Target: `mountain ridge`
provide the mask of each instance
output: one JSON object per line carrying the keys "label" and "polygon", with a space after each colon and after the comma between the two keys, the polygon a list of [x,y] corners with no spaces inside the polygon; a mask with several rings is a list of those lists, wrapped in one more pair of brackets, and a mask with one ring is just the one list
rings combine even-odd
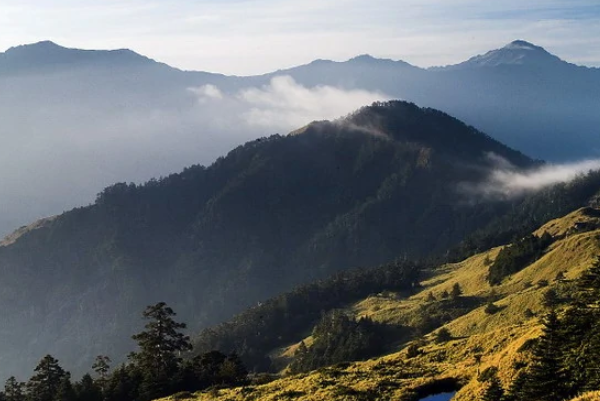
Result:
{"label": "mountain ridge", "polygon": [[[421,70],[438,70],[480,66],[492,67],[504,64],[523,65],[528,60],[527,53],[537,54],[537,58],[533,60],[535,64],[541,65],[545,62],[557,63],[561,62],[566,65],[575,66],[591,69],[598,69],[598,67],[588,66],[569,63],[550,53],[542,47],[521,39],[517,39],[500,48],[488,51],[484,54],[474,56],[465,61],[454,64],[426,67],[419,67],[401,59],[396,60],[387,58],[379,58],[366,53],[353,56],[346,60],[338,61],[326,59],[317,59],[291,68],[279,69],[275,73],[285,73],[286,71],[317,64],[361,64],[365,65],[374,64],[391,65]],[[55,56],[60,54],[65,55],[94,55],[98,58],[102,56],[121,56],[130,61],[145,62],[151,62],[169,67],[180,72],[195,73],[208,73],[201,70],[182,70],[177,67],[162,63],[142,55],[128,48],[124,48],[108,50],[82,49],[62,46],[50,40],[45,40],[37,42],[9,47],[4,53],[0,52],[0,63],[2,57],[17,55],[22,57],[33,58],[45,55]],[[249,78],[272,74],[272,73],[250,75],[229,75],[229,77]],[[506,56],[513,52],[512,57]],[[540,59],[539,55],[544,55]]]}

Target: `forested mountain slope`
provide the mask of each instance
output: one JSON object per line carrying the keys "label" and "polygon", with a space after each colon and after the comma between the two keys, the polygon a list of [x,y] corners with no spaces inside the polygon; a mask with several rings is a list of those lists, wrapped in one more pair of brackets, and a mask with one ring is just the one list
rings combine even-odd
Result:
{"label": "forested mountain slope", "polygon": [[[442,265],[420,283],[420,288],[408,294],[404,291],[384,291],[347,304],[340,312],[351,318],[361,318],[386,327],[403,327],[404,331],[397,331],[397,337],[388,339],[386,356],[376,357],[364,362],[343,363],[306,373],[293,374],[267,384],[253,383],[242,388],[215,390],[193,395],[199,400],[212,399],[245,400],[249,399],[342,400],[348,399],[365,400],[397,399],[411,401],[430,394],[458,390],[455,399],[459,401],[496,400],[492,387],[496,386],[511,400],[547,399],[552,400],[570,399],[582,391],[598,390],[598,376],[592,361],[600,355],[595,338],[596,326],[585,328],[592,315],[597,316],[597,297],[590,305],[588,300],[600,291],[600,265],[597,259],[600,252],[600,209],[583,208],[558,219],[550,221],[531,234],[535,237],[550,236],[553,240],[542,252],[496,285],[489,284],[489,273],[509,249],[517,247],[522,239],[515,240],[512,244],[488,250],[458,263]],[[310,349],[321,341],[318,325],[303,343],[284,350],[288,363],[310,355]],[[596,393],[591,393],[576,400],[593,400]],[[552,315],[558,316],[558,323],[552,323]],[[342,335],[331,330],[327,336]]]}
{"label": "forested mountain slope", "polygon": [[[242,145],[208,167],[194,166],[173,175],[141,185],[119,183],[100,192],[94,205],[74,210],[19,231],[0,247],[0,269],[4,278],[0,284],[1,317],[7,323],[0,335],[0,355],[10,363],[10,373],[28,372],[41,355],[51,353],[76,372],[87,369],[95,355],[108,354],[119,360],[133,347],[129,336],[139,330],[138,323],[132,320],[146,305],[165,300],[195,330],[225,319],[255,303],[306,282],[327,276],[339,270],[382,263],[400,256],[418,256],[438,254],[497,217],[509,212],[514,202],[473,201],[460,191],[459,183],[484,181],[493,165],[490,153],[524,169],[534,164],[531,160],[444,113],[402,102],[388,102],[367,107],[337,122],[314,122],[293,135],[264,138]],[[596,189],[589,189],[573,203],[583,203]]]}

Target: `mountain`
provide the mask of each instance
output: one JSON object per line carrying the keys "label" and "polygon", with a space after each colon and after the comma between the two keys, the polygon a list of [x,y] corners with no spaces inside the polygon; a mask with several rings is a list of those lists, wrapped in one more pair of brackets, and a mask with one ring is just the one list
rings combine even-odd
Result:
{"label": "mountain", "polygon": [[[372,100],[401,99],[444,111],[487,133],[496,139],[535,158],[556,162],[598,156],[600,70],[576,66],[560,60],[538,46],[517,40],[504,47],[455,66],[424,69],[403,62],[362,55],[343,62],[320,60],[301,66],[257,76],[241,77],[194,71],[181,71],[128,50],[103,51],[71,49],[49,42],[18,46],[0,54],[0,172],[4,184],[0,193],[0,208],[6,212],[0,217],[0,233],[5,234],[32,221],[92,202],[99,189],[118,181],[144,182],[153,177],[163,176],[195,163],[209,164],[238,144],[278,132],[289,132],[331,108],[332,119]],[[296,82],[281,86],[271,80],[282,75],[291,76]],[[343,109],[344,105],[353,102],[357,105]]]}
{"label": "mountain", "polygon": [[481,67],[490,68],[509,65],[534,66],[541,68],[549,68],[552,66],[567,66],[568,64],[556,56],[551,54],[541,47],[522,40],[516,40],[499,49],[490,51],[482,55],[476,56],[462,63],[452,66],[447,67],[448,69],[475,68]]}
{"label": "mountain", "polygon": [[[395,334],[385,340],[384,349],[364,357],[365,361],[339,363],[302,373],[284,371],[281,377],[274,376],[267,384],[258,380],[244,387],[194,393],[189,399],[206,400],[244,400],[250,393],[254,399],[273,400],[288,398],[303,400],[388,399],[417,400],[439,393],[457,393],[452,400],[463,401],[480,400],[491,382],[491,377],[497,376],[502,387],[514,390],[517,376],[530,374],[537,348],[543,345],[541,337],[548,328],[543,325],[551,311],[559,311],[561,330],[573,330],[578,339],[583,338],[584,343],[563,343],[563,348],[575,347],[574,356],[582,360],[575,377],[585,371],[594,371],[594,367],[582,361],[591,354],[600,355],[600,350],[590,351],[590,339],[581,332],[585,314],[597,314],[593,307],[587,309],[577,302],[582,291],[582,276],[590,275],[600,250],[600,209],[585,207],[545,223],[530,233],[531,238],[551,237],[551,242],[535,258],[521,264],[519,270],[506,277],[497,285],[490,285],[489,272],[509,249],[517,246],[518,241],[484,251],[457,263],[444,264],[427,272],[416,286],[401,289],[384,283],[370,294],[336,305],[338,311],[328,316],[345,316],[349,319],[365,319]],[[322,338],[337,336],[352,338],[332,328],[327,336],[319,335],[319,317],[296,330],[294,340],[270,352],[285,365],[306,357]],[[285,325],[261,328],[274,338],[287,331]],[[590,392],[576,400],[596,400],[598,392]],[[583,382],[569,384],[577,395]],[[586,391],[597,389],[597,382],[587,382]],[[258,306],[244,313],[261,313]],[[555,348],[550,351],[556,356],[564,350]],[[330,348],[325,353],[335,355],[338,349]],[[338,347],[347,348],[351,343],[340,343]],[[363,271],[363,284],[370,273]],[[382,270],[376,267],[371,273]]]}
{"label": "mountain", "polygon": [[0,355],[10,363],[10,373],[24,375],[41,355],[51,353],[76,372],[88,369],[94,356],[105,353],[118,360],[133,348],[130,335],[138,331],[141,323],[133,319],[148,304],[166,300],[194,330],[218,322],[270,296],[345,269],[388,262],[394,258],[442,254],[466,236],[516,208],[532,212],[514,219],[523,224],[538,213],[549,214],[585,204],[599,187],[587,184],[563,202],[559,193],[551,201],[530,208],[520,201],[479,201],[460,191],[460,183],[484,181],[495,164],[490,153],[522,169],[536,165],[532,160],[442,112],[403,102],[387,102],[365,107],[342,120],[315,122],[289,135],[257,139],[235,149],[209,167],[194,166],[176,174],[141,185],[120,183],[107,188],[98,195],[96,202],[22,229],[4,241],[0,249],[2,317],[12,329],[0,332]]}
{"label": "mountain", "polygon": [[157,63],[130,50],[124,49],[108,51],[84,50],[66,48],[49,41],[45,41],[27,45],[13,47],[0,54],[0,74],[45,73],[65,69],[76,69],[84,66],[117,65],[142,68],[148,66],[171,68],[165,65]]}
{"label": "mountain", "polygon": [[365,89],[379,91],[392,97],[406,100],[444,111],[482,130],[501,142],[532,156],[543,160],[558,161],[597,157],[600,153],[595,127],[600,123],[596,110],[600,109],[600,100],[596,94],[600,89],[600,69],[583,67],[568,63],[551,54],[541,47],[518,39],[502,48],[472,58],[468,61],[451,66],[423,69],[400,62],[372,59],[367,63],[359,62],[355,59],[340,63],[330,62],[320,62],[283,71],[304,85],[332,85],[350,89]]}

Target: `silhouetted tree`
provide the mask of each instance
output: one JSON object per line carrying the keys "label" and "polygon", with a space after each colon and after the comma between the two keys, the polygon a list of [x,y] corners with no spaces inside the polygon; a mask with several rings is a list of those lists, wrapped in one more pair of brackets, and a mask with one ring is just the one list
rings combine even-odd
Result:
{"label": "silhouetted tree", "polygon": [[141,398],[148,397],[152,398],[167,395],[171,388],[172,380],[177,374],[181,360],[180,353],[192,349],[189,338],[179,331],[186,328],[186,324],[177,322],[172,318],[177,314],[162,301],[154,305],[148,306],[143,313],[143,317],[151,321],[145,325],[145,331],[131,337],[138,342],[139,352],[130,354],[130,358],[142,373],[144,378],[140,386]]}
{"label": "silhouetted tree", "polygon": [[24,389],[25,385],[24,383],[17,381],[15,377],[11,376],[6,382],[4,388],[4,399],[7,401],[25,401],[26,397]]}
{"label": "silhouetted tree", "polygon": [[28,395],[29,399],[36,401],[53,401],[65,377],[69,375],[61,368],[57,360],[50,355],[46,355],[39,363],[35,369],[35,374],[29,380],[27,384]]}
{"label": "silhouetted tree", "polygon": [[438,343],[442,343],[450,341],[452,339],[452,335],[451,334],[447,328],[444,327],[442,328],[436,332],[435,338],[435,342]]}
{"label": "silhouetted tree", "polygon": [[72,385],[69,374],[65,374],[61,379],[56,393],[54,397],[54,401],[78,401],[77,396],[75,391]]}
{"label": "silhouetted tree", "polygon": [[463,292],[461,288],[459,283],[455,283],[452,288],[450,295],[453,300],[457,300],[461,296]]}
{"label": "silhouetted tree", "polygon": [[78,400],[83,401],[103,401],[103,392],[100,387],[92,378],[89,374],[85,374],[79,382],[75,384],[74,389]]}
{"label": "silhouetted tree", "polygon": [[503,401],[504,394],[504,390],[499,379],[497,374],[497,370],[494,370],[491,375],[487,381],[487,386],[482,397],[482,401]]}
{"label": "silhouetted tree", "polygon": [[543,401],[559,401],[565,398],[566,392],[565,386],[566,382],[563,372],[562,357],[563,359],[560,334],[561,329],[560,323],[555,312],[551,311],[543,320],[543,332],[532,351],[532,362],[529,368],[524,385],[521,391],[527,399]]}

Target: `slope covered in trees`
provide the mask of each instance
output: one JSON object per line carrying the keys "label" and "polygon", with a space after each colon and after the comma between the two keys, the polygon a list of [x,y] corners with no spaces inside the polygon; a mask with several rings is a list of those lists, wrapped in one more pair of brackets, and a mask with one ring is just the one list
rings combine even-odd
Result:
{"label": "slope covered in trees", "polygon": [[[292,372],[302,371],[302,365],[344,352],[346,343],[355,344],[352,340],[357,322],[364,318],[365,328],[371,325],[382,327],[400,324],[409,329],[419,327],[423,316],[454,314],[447,320],[439,320],[422,332],[415,330],[409,336],[388,339],[392,354],[360,362],[350,362],[361,358],[360,353],[344,356],[347,362],[303,373],[289,375],[267,384],[252,383],[242,388],[224,389],[217,392],[197,392],[193,398],[199,400],[244,400],[250,393],[255,399],[272,400],[292,398],[305,401],[358,399],[371,400],[387,399],[416,400],[431,394],[455,391],[457,401],[488,400],[593,400],[600,388],[596,366],[600,353],[597,330],[600,265],[596,257],[600,254],[600,222],[598,209],[583,208],[561,218],[549,221],[530,234],[537,236],[548,233],[554,240],[541,257],[493,286],[487,280],[491,264],[505,247],[488,250],[457,263],[440,266],[428,277],[424,277],[413,293],[394,292],[374,294],[328,314],[315,324],[312,332],[304,331],[304,341],[298,343],[292,365],[298,365]],[[550,291],[555,293],[554,302],[547,302]],[[375,332],[366,330],[366,341]],[[589,395],[575,398],[584,392]]]}
{"label": "slope covered in trees", "polygon": [[208,167],[195,166],[173,175],[141,185],[119,183],[100,192],[94,205],[80,208],[22,231],[0,248],[0,265],[5,277],[0,285],[1,317],[18,329],[1,331],[0,352],[14,362],[15,372],[27,370],[39,356],[49,352],[74,368],[88,366],[97,354],[124,355],[132,343],[122,340],[136,328],[130,317],[145,305],[161,299],[171,304],[194,329],[223,320],[251,305],[303,283],[326,277],[342,269],[385,263],[397,257],[440,253],[512,206],[501,202],[468,203],[457,189],[458,183],[483,181],[491,165],[487,154],[493,153],[516,166],[527,167],[534,162],[450,116],[403,102],[388,102],[369,106],[340,121],[313,123],[293,135],[265,138],[242,145]]}
{"label": "slope covered in trees", "polygon": [[461,245],[457,254],[474,252],[506,236],[510,237],[535,223],[587,204],[600,187],[597,174],[544,191],[536,196],[502,201],[471,198],[460,190],[462,183],[481,183],[495,166],[488,156],[492,153],[523,169],[536,163],[448,115],[403,102],[376,103],[336,122],[315,122],[292,134],[260,139],[238,147],[209,167],[197,166],[143,185],[119,183],[102,191],[93,205],[75,210],[23,230],[0,247],[0,264],[5,278],[0,285],[1,317],[18,329],[1,331],[1,353],[11,360],[14,373],[25,372],[43,354],[52,353],[75,371],[89,365],[97,354],[125,355],[133,343],[125,340],[137,325],[130,318],[143,306],[161,299],[174,306],[193,331],[224,320],[248,307],[297,286],[329,276],[341,270],[385,263],[397,258],[456,254],[445,252],[474,231],[478,237]]}

